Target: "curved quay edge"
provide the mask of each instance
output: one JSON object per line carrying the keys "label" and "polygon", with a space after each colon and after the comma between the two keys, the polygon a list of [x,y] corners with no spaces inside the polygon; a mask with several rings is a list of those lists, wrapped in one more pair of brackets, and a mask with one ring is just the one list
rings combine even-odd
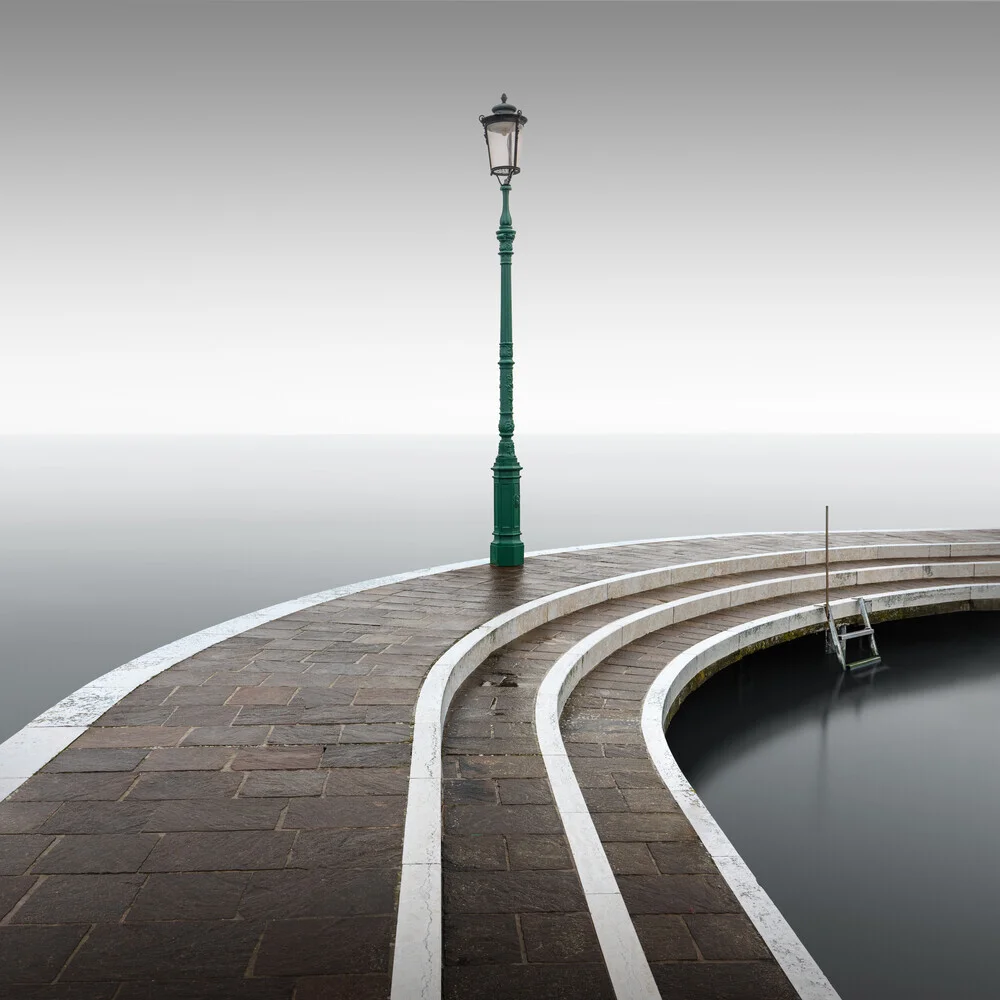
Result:
{"label": "curved quay edge", "polygon": [[[554,797],[617,997],[633,1000],[657,1000],[660,995],[567,753],[560,731],[560,718],[564,705],[581,679],[613,653],[637,639],[676,623],[718,610],[816,589],[824,574],[803,573],[717,589],[649,607],[610,622],[585,636],[558,658],[541,681],[536,699],[535,730]],[[933,577],[938,571],[949,576],[996,575],[1000,562],[972,563],[886,565],[832,572],[830,585],[838,587]],[[806,976],[789,977],[805,1000],[831,999],[838,996],[813,962]],[[830,604],[847,615],[856,602],[847,599]],[[856,553],[853,546],[838,551],[840,561]],[[752,888],[744,880],[740,883],[748,894]],[[772,947],[780,964],[785,968],[777,949]]]}
{"label": "curved quay edge", "polygon": [[[809,605],[743,623],[693,645],[669,661],[652,684],[643,702],[641,724],[647,750],[656,770],[694,828],[717,867],[803,1000],[839,1000],[838,994],[685,777],[670,749],[664,731],[666,720],[699,676],[704,678],[715,664],[762,642],[778,641],[802,629],[822,629],[826,622],[824,605]],[[887,592],[865,597],[872,614],[894,610],[972,603],[1000,598],[1000,584],[981,583]],[[856,609],[857,597],[830,601],[835,618],[850,617]]]}
{"label": "curved quay edge", "polygon": [[[104,713],[141,684],[179,662],[218,643],[250,629],[310,607],[367,590],[418,578],[486,564],[488,559],[476,559],[406,572],[333,588],[286,601],[236,617],[170,642],[106,672],[53,705],[0,744],[0,802],[77,738]],[[792,531],[748,532],[679,536],[591,544],[533,551],[526,558],[598,549],[715,537],[735,537],[741,534],[776,535],[810,534],[804,530]],[[932,529],[876,529],[885,532],[961,530],[936,528]],[[846,530],[830,534],[847,534],[854,530]]]}
{"label": "curved quay edge", "polygon": [[[49,708],[0,745],[0,802],[74,741],[105,712],[146,681],[188,657],[250,629],[304,609],[367,590],[423,577],[486,564],[489,560],[477,559],[381,577],[325,590],[276,604],[214,625],[157,648],[105,673]],[[411,939],[418,949],[440,953],[441,905],[440,851],[428,867],[428,850],[417,851],[421,873],[413,868],[413,837],[404,840],[404,882],[407,870],[421,878],[410,881],[421,916],[415,920],[417,934]],[[717,537],[812,535],[806,528],[790,531],[760,531],[671,536],[540,550],[526,554],[528,558],[556,554]],[[412,774],[407,810],[407,828],[412,814],[424,817],[423,831],[436,826],[440,845],[440,794],[430,800],[435,768]],[[469,634],[440,659],[456,654],[451,666],[456,666],[463,645],[467,654],[478,641],[488,646],[482,656],[530,629],[512,628],[509,635],[501,635],[503,622],[496,619]],[[438,746],[437,784],[440,789],[440,742],[443,717],[439,712],[431,736]],[[418,993],[408,992],[408,996],[437,996],[440,992],[440,964],[438,960],[436,977],[437,993],[424,992],[435,983],[425,981]],[[889,533],[969,530],[938,528],[917,529],[865,529]],[[447,706],[461,683],[450,677],[445,689]],[[973,556],[984,543],[951,543]],[[499,617],[513,624],[516,614],[539,602],[531,602]],[[792,550],[804,556],[805,563],[821,561],[809,556],[823,550]],[[600,581],[571,590],[598,590],[610,581]],[[419,719],[415,718],[414,757],[418,748]],[[402,921],[397,929],[397,949],[406,930]],[[845,529],[830,534],[853,534],[859,529]],[[495,625],[491,636],[486,635],[488,625]],[[425,951],[424,963],[435,960]],[[941,548],[943,543],[927,543],[932,548]],[[650,575],[655,570],[625,576]],[[549,618],[547,613],[535,624],[541,624]],[[600,602],[585,600],[579,607]],[[929,546],[911,543],[915,550]],[[561,615],[576,609],[567,605]],[[406,840],[411,848],[407,864]]]}
{"label": "curved quay edge", "polygon": [[[421,687],[414,713],[414,730],[392,974],[392,1000],[435,1000],[442,992],[442,750],[444,722],[455,694],[473,672],[492,652],[546,622],[596,604],[691,579],[745,571],[821,564],[823,548],[787,550],[697,561],[619,575],[550,594],[502,613],[461,638],[433,664]],[[545,763],[576,863],[591,875],[584,888],[609,970],[623,997],[654,1000],[659,996],[647,963],[579,789],[573,794],[568,788],[577,786],[558,732],[557,713],[555,742],[543,743],[545,726],[535,726],[543,756],[547,747],[553,760],[562,755],[567,773],[554,777],[548,757]],[[1000,554],[995,543],[964,542],[902,542],[830,548],[832,561],[897,557],[925,558]],[[703,614],[731,604],[727,589],[680,600]],[[770,596],[791,592],[785,579],[770,582],[775,590]],[[857,570],[844,571],[841,586],[857,583]],[[573,683],[598,661],[590,659]],[[622,641],[628,642],[649,630],[645,622],[641,631]],[[609,647],[601,656],[611,653],[611,637],[604,640]],[[901,567],[906,579],[912,567]],[[564,788],[562,802],[555,785]],[[761,587],[761,582],[740,587]]]}

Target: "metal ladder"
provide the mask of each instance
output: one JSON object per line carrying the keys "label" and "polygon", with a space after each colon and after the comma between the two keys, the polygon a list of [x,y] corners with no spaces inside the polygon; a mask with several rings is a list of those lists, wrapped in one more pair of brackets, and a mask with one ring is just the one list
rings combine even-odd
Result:
{"label": "metal ladder", "polygon": [[[858,598],[858,606],[863,625],[861,629],[849,631],[846,624],[838,626],[834,619],[832,611],[827,604],[827,612],[829,633],[827,639],[828,652],[835,652],[844,672],[879,665],[881,661],[873,629],[870,622],[864,598]],[[867,638],[869,645],[869,656],[852,661],[847,661],[847,647],[848,641],[856,638]]]}

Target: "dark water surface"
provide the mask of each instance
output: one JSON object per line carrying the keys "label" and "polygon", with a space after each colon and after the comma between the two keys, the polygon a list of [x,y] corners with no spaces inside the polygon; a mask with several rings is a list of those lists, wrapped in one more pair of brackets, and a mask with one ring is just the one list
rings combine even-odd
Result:
{"label": "dark water surface", "polygon": [[[491,464],[497,450],[494,436],[135,436],[0,437],[0,741],[82,684],[137,655],[192,632],[274,603],[354,581],[488,555],[492,524]],[[995,523],[995,498],[1000,490],[1000,439],[996,436],[619,436],[536,437],[519,434],[517,448],[522,465],[522,530],[528,550],[650,537],[742,531],[822,529],[823,504],[831,503],[833,528],[988,527]]]}
{"label": "dark water surface", "polygon": [[845,1000],[991,1000],[1000,995],[1000,968],[996,957],[1000,916],[1000,612],[954,614],[882,624],[875,629],[885,667],[866,679],[847,677],[824,657],[822,637],[812,636],[753,655],[712,678],[685,702],[668,729],[668,740],[689,781]]}

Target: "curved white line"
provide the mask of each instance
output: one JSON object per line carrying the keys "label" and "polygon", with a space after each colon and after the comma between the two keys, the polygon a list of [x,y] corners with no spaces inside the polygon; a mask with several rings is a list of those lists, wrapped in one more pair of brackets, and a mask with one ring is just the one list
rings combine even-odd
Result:
{"label": "curved white line", "polygon": [[[820,563],[824,549],[789,550],[700,561],[625,574],[568,589],[525,603],[491,619],[459,640],[433,664],[421,687],[414,714],[414,734],[403,843],[403,858],[394,949],[391,1000],[435,1000],[440,996],[442,975],[442,918],[441,855],[442,829],[442,748],[444,723],[455,693],[490,653],[550,620],[608,600],[684,582],[740,572]],[[1000,555],[997,543],[919,542],[844,546],[830,550],[832,562],[870,558],[951,556],[955,547],[976,546]],[[705,595],[684,600],[694,602]],[[606,912],[599,917],[607,923]]]}
{"label": "curved white line", "polygon": [[[647,749],[660,776],[695,829],[715,863],[803,1000],[836,1000],[838,994],[688,782],[669,749],[664,730],[665,718],[690,681],[713,663],[743,648],[808,627],[822,627],[826,617],[822,606],[808,606],[746,622],[696,644],[672,659],[655,679],[642,705],[642,728]],[[1000,597],[1000,583],[949,586],[890,592],[867,597],[872,612],[911,607],[992,599]],[[838,618],[849,616],[856,610],[856,599],[849,598],[830,603]]]}
{"label": "curved white line", "polygon": [[[637,639],[675,623],[727,608],[816,589],[825,576],[813,572],[741,584],[657,605],[617,619],[587,635],[559,657],[541,681],[536,697],[535,728],[556,806],[559,811],[618,1000],[655,1000],[659,996],[647,961],[569,759],[558,723],[565,703],[581,679],[613,653]],[[831,573],[831,587],[855,586],[859,584],[944,576],[955,578],[1000,574],[1000,562],[875,566]],[[811,974],[810,982],[823,982],[832,991],[818,967]],[[837,996],[834,992],[802,994],[804,998]],[[838,605],[856,607],[856,601],[846,599]]]}

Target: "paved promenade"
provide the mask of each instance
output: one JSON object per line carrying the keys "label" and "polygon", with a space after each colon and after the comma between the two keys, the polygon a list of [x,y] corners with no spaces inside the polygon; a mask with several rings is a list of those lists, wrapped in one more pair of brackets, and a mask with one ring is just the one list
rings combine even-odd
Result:
{"label": "paved promenade", "polygon": [[[0,997],[63,1000],[382,1000],[390,996],[414,719],[419,688],[435,661],[466,635],[501,613],[562,590],[617,576],[681,564],[820,547],[819,534],[700,537],[529,557],[522,571],[473,566],[363,591],[274,620],[199,652],[140,685],[0,804]],[[442,995],[449,998],[614,998],[629,1000],[613,982],[536,732],[536,693],[557,659],[596,629],[631,613],[729,588],[821,571],[822,566],[755,569],[750,564],[711,576],[591,603],[499,646],[457,692],[443,732]],[[680,621],[622,646],[580,680],[561,717],[561,732],[578,783],[657,988],[663,997],[781,1000],[799,995],[654,767],[640,729],[641,704],[652,681],[673,655],[734,625],[823,600],[812,582],[800,593],[762,598]],[[876,551],[837,563],[838,571],[898,565],[897,582],[835,585],[836,597],[921,587],[967,584],[978,560],[977,582],[1000,582],[988,561],[991,546],[1000,557],[1000,531],[837,533],[831,545],[925,547],[910,554]],[[394,1000],[428,995],[416,980],[393,991]],[[947,551],[963,543],[983,556]]]}

